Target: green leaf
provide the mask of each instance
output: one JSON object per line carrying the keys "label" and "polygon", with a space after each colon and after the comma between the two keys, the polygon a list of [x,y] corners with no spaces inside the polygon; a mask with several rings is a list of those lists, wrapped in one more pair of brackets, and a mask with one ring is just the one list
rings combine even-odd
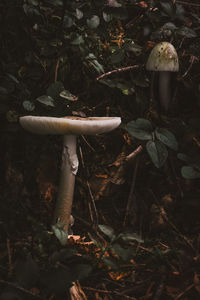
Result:
{"label": "green leaf", "polygon": [[50,261],[54,264],[58,262],[65,263],[66,263],[71,259],[72,259],[78,255],[77,249],[76,251],[74,248],[65,248],[63,249],[62,249],[58,251],[53,252],[53,253],[50,257]]}
{"label": "green leaf", "polygon": [[15,261],[15,281],[19,286],[23,286],[24,288],[28,288],[35,284],[36,284],[37,281],[39,277],[39,268],[35,261],[32,258],[30,254],[25,258],[18,258],[16,263]]}
{"label": "green leaf", "polygon": [[127,130],[129,133],[130,134],[135,137],[142,140],[151,140],[152,138],[152,131],[153,129],[151,124],[150,121],[149,121],[145,119],[140,118],[135,121],[132,121],[127,124]]}
{"label": "green leaf", "polygon": [[64,228],[65,224],[60,222],[61,223],[58,223],[54,225],[52,225],[52,229],[55,235],[60,242],[62,246],[66,245],[68,238],[68,233]]}
{"label": "green leaf", "polygon": [[104,73],[104,69],[102,65],[98,62],[96,57],[93,53],[89,53],[89,55],[85,58],[88,60],[89,60],[91,65],[96,69],[98,73]]}
{"label": "green leaf", "polygon": [[193,179],[200,178],[200,171],[196,170],[194,167],[190,166],[183,166],[181,169],[181,173],[184,178],[189,179]]}
{"label": "green leaf", "polygon": [[177,158],[185,162],[189,162],[190,160],[190,159],[186,154],[182,153],[178,153],[177,156]]}
{"label": "green leaf", "polygon": [[99,228],[111,241],[114,237],[115,239],[115,234],[113,229],[110,227],[106,225],[98,225]]}
{"label": "green leaf", "polygon": [[125,51],[122,49],[118,49],[120,50],[117,50],[111,55],[110,60],[111,58],[111,63],[113,64],[117,64],[119,63],[124,59],[125,55]]}
{"label": "green leaf", "polygon": [[15,82],[17,84],[19,84],[19,80],[14,76],[11,74],[7,74],[9,78]]}
{"label": "green leaf", "polygon": [[140,55],[142,53],[143,49],[143,47],[139,45],[134,43],[135,42],[130,42],[125,45],[125,50],[133,53],[136,55]]}
{"label": "green leaf", "polygon": [[178,150],[178,144],[176,139],[173,133],[172,133],[166,129],[162,128],[156,128],[155,133],[156,136],[158,140],[159,140],[167,146],[172,149],[176,151]]}
{"label": "green leaf", "polygon": [[13,122],[17,122],[19,117],[19,116],[16,111],[12,110],[10,110],[6,113],[6,117],[8,121],[12,123]]}
{"label": "green leaf", "polygon": [[118,236],[125,242],[130,242],[137,241],[139,243],[144,243],[144,242],[143,238],[142,240],[140,236],[135,233],[122,233]]}
{"label": "green leaf", "polygon": [[104,84],[111,88],[117,88],[121,90],[123,94],[127,95],[131,95],[135,92],[134,91],[132,84],[129,84],[131,83],[122,79],[111,79],[113,80],[107,79],[100,79],[99,82]]}
{"label": "green leaf", "polygon": [[126,20],[128,17],[128,12],[126,8],[127,7],[108,7],[106,10],[107,13],[111,15],[117,19],[122,20]]}
{"label": "green leaf", "polygon": [[72,273],[74,277],[74,281],[81,280],[82,280],[88,277],[91,273],[93,268],[92,267],[90,264],[82,263],[78,263],[80,264],[73,264],[73,268]]}
{"label": "green leaf", "polygon": [[166,23],[162,26],[163,31],[164,30],[169,30],[173,31],[178,28],[176,26],[175,24],[171,22],[168,22]]}
{"label": "green leaf", "polygon": [[59,81],[53,83],[48,87],[47,91],[47,95],[54,99],[55,100],[59,100],[60,96],[60,94],[64,89],[63,83]]}
{"label": "green leaf", "polygon": [[116,243],[114,243],[111,248],[121,259],[125,261],[130,260],[133,255],[133,250],[130,246],[128,249],[123,248],[120,244]]}
{"label": "green leaf", "polygon": [[77,101],[78,99],[78,97],[70,93],[71,92],[67,90],[63,90],[59,95],[63,98],[64,98],[70,101]]}
{"label": "green leaf", "polygon": [[36,100],[41,103],[45,105],[46,106],[54,107],[55,106],[54,103],[54,99],[49,96],[45,95],[38,97]]}
{"label": "green leaf", "polygon": [[167,158],[168,154],[168,152],[166,147],[162,142],[155,140],[157,141],[148,141],[146,145],[146,148],[149,155],[154,165],[158,168],[160,168],[165,162]]}
{"label": "green leaf", "polygon": [[83,39],[82,35],[77,35],[77,37],[73,40],[71,42],[72,45],[79,45],[84,43],[84,39]]}
{"label": "green leaf", "polygon": [[108,0],[107,4],[109,7],[113,7],[117,8],[122,6],[123,5],[118,2],[119,1],[113,0]]}
{"label": "green leaf", "polygon": [[110,22],[112,19],[112,15],[106,14],[108,13],[103,12],[103,18],[105,22]]}
{"label": "green leaf", "polygon": [[165,1],[161,0],[163,1],[160,0],[159,2],[162,10],[164,13],[171,17],[171,18],[175,16],[176,12],[176,7],[172,1],[170,0]]}
{"label": "green leaf", "polygon": [[94,29],[95,29],[99,26],[100,22],[100,18],[96,15],[92,16],[92,18],[88,19],[87,20],[87,24],[89,28]]}
{"label": "green leaf", "polygon": [[102,259],[103,263],[104,263],[112,269],[112,270],[117,271],[119,270],[119,267],[115,260],[111,257],[103,257]]}
{"label": "green leaf", "polygon": [[50,293],[59,294],[66,293],[68,288],[72,285],[72,283],[74,280],[73,272],[73,268],[69,268],[66,264],[63,268],[63,266],[53,266],[49,264],[42,273],[41,276],[41,282],[43,287],[44,285],[46,292]]}
{"label": "green leaf", "polygon": [[79,21],[83,16],[83,12],[77,8],[76,11],[76,16]]}
{"label": "green leaf", "polygon": [[178,34],[187,38],[192,38],[197,37],[197,35],[195,31],[190,28],[186,27],[187,26],[183,26],[179,28],[176,32]]}
{"label": "green leaf", "polygon": [[33,111],[35,108],[35,106],[33,102],[29,101],[24,101],[23,104],[24,109],[28,111]]}
{"label": "green leaf", "polygon": [[63,20],[63,24],[64,28],[71,28],[73,25],[73,19],[69,16],[66,15]]}

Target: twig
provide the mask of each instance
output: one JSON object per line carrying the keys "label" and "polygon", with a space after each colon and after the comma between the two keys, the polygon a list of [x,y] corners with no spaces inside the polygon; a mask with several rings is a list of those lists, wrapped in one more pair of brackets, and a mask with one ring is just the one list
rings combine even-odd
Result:
{"label": "twig", "polygon": [[96,151],[88,142],[84,136],[85,135],[81,135],[81,136],[84,141],[93,152],[97,152]]}
{"label": "twig", "polygon": [[137,155],[142,152],[143,148],[141,145],[140,146],[127,156],[126,155],[126,159],[124,159],[128,162],[129,162],[136,158]]}
{"label": "twig", "polygon": [[8,258],[8,266],[9,264],[8,272],[8,276],[11,277],[13,272],[12,256],[12,253],[10,245],[10,241],[11,240],[7,239],[7,244]]}
{"label": "twig", "polygon": [[155,295],[153,299],[154,300],[159,300],[161,297],[164,289],[165,277],[167,276],[163,275],[160,283],[155,293]]}
{"label": "twig", "polygon": [[55,77],[54,81],[56,82],[57,81],[58,73],[59,66],[60,62],[60,58],[58,58],[56,64],[55,73]]}
{"label": "twig", "polygon": [[79,282],[77,281],[70,289],[70,296],[71,300],[87,300],[87,298],[81,287]]}
{"label": "twig", "polygon": [[83,287],[83,289],[99,293],[110,294],[114,294],[120,296],[124,297],[123,298],[123,299],[136,300],[138,300],[134,297],[125,295],[121,293],[120,292],[107,290],[97,289],[89,287]]}
{"label": "twig", "polygon": [[195,137],[193,137],[193,139],[197,146],[200,148],[200,141]]}
{"label": "twig", "polygon": [[125,26],[126,28],[130,28],[130,27],[134,26],[134,24],[143,18],[144,14],[142,13],[136,17],[132,20],[128,22]]}
{"label": "twig", "polygon": [[130,66],[122,68],[115,69],[106,73],[105,73],[101,75],[96,78],[97,81],[105,77],[115,73],[118,73],[131,70],[134,69],[139,68],[139,65],[132,65],[134,66]]}
{"label": "twig", "polygon": [[180,193],[181,198],[183,198],[184,194],[184,193],[179,182],[179,179],[176,172],[173,161],[172,162],[172,158],[170,154],[169,156],[169,164],[173,173],[173,175],[174,175],[177,187]]}
{"label": "twig", "polygon": [[156,198],[156,197],[151,189],[149,189],[149,190],[156,202],[156,203],[158,206],[159,207],[162,218],[164,219],[167,224],[171,226],[174,231],[178,234],[179,238],[183,239],[188,246],[194,251],[195,251],[195,250],[192,244],[179,230],[173,223],[169,220],[165,211],[160,205],[157,199]]}
{"label": "twig", "polygon": [[178,300],[183,296],[196,285],[194,283],[189,286],[174,299],[174,300]]}
{"label": "twig", "polygon": [[133,197],[135,186],[136,177],[139,163],[139,157],[137,157],[136,164],[134,170],[132,182],[130,191],[127,203],[125,215],[124,219],[124,223],[123,225],[125,226],[129,210],[131,206],[131,202],[133,202],[133,198],[135,197]]}
{"label": "twig", "polygon": [[191,55],[190,60],[190,64],[188,68],[185,72],[181,77],[183,78],[186,77],[191,69],[195,59],[195,56],[193,55]]}
{"label": "twig", "polygon": [[148,300],[152,295],[152,289],[155,284],[155,283],[153,280],[148,287],[144,297],[144,300]]}
{"label": "twig", "polygon": [[176,0],[176,3],[184,5],[193,6],[200,7],[200,4],[199,4],[188,2]]}
{"label": "twig", "polygon": [[[92,193],[90,185],[88,180],[86,180],[86,182],[88,189],[91,200],[91,204],[92,203],[96,218],[96,224],[98,224],[98,214],[95,203],[94,197]],[[85,168],[84,158],[83,157],[82,149],[83,148],[79,147],[79,150],[82,163],[83,167]],[[91,221],[94,222],[93,214],[92,213],[92,209],[90,203],[89,204],[89,209],[91,217]],[[83,135],[82,137],[84,138]],[[86,141],[85,138],[84,140]],[[89,145],[88,142],[87,144]],[[95,151],[94,148],[93,150]]]}
{"label": "twig", "polygon": [[36,298],[41,300],[45,300],[45,299],[38,295],[34,294],[31,292],[27,290],[22,287],[21,287],[14,283],[3,280],[0,279],[0,283],[4,284],[8,286],[16,288],[16,289],[25,293],[31,296],[36,297]]}
{"label": "twig", "polygon": [[98,224],[98,214],[95,203],[94,197],[91,190],[90,185],[87,179],[87,184],[89,192],[92,202],[93,207],[95,212],[96,220],[96,224]]}
{"label": "twig", "polygon": [[35,58],[40,64],[46,73],[47,69],[46,71],[46,67],[45,63],[43,63],[41,59],[34,53],[33,54]]}

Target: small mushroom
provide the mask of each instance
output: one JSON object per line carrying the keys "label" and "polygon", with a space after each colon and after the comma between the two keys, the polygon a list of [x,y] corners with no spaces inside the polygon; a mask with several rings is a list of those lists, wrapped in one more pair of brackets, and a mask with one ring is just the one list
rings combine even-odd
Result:
{"label": "small mushroom", "polygon": [[118,127],[121,122],[121,118],[117,117],[91,117],[85,118],[69,116],[70,117],[63,117],[59,118],[53,117],[25,116],[20,118],[20,123],[23,128],[33,133],[40,134],[50,134],[63,135],[63,148],[61,169],[60,180],[56,205],[53,223],[65,223],[64,228],[68,233],[73,198],[75,179],[78,169],[78,159],[76,151],[76,141],[78,135],[94,135],[111,131]]}
{"label": "small mushroom", "polygon": [[160,42],[153,48],[150,54],[146,64],[146,69],[150,71],[151,71],[159,72],[159,89],[158,87],[159,93],[160,105],[163,110],[167,113],[170,104],[172,92],[171,91],[171,87],[170,83],[171,79],[170,72],[178,72],[179,68],[179,64],[178,57],[177,53],[173,45],[168,42]]}

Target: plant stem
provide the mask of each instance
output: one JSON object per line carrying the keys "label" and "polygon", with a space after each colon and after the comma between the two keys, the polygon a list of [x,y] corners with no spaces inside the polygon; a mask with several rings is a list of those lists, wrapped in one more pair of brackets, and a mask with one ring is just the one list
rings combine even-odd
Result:
{"label": "plant stem", "polygon": [[63,142],[63,148],[62,159],[60,179],[57,201],[55,210],[54,219],[54,223],[61,222],[65,223],[64,229],[67,231],[69,226],[73,198],[75,181],[75,177],[78,170],[78,158],[76,152],[76,141],[77,137],[74,135],[64,135]]}
{"label": "plant stem", "polygon": [[171,95],[170,80],[170,72],[166,71],[161,71],[159,75],[159,94],[161,109],[162,109],[166,112],[168,111],[171,99]]}

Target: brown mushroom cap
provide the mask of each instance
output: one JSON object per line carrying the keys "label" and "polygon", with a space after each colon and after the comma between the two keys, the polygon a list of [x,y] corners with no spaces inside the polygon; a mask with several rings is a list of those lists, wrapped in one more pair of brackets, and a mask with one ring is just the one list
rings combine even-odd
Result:
{"label": "brown mushroom cap", "polygon": [[160,42],[153,48],[151,52],[147,61],[146,68],[147,70],[152,71],[163,71],[178,72],[179,68],[178,56],[176,51],[173,45],[168,42]]}
{"label": "brown mushroom cap", "polygon": [[40,134],[52,134],[63,135],[67,134],[76,135],[80,135],[84,134],[89,135],[93,135],[108,132],[113,130],[119,126],[121,122],[121,117],[87,117],[89,118],[73,117],[73,116],[57,118],[58,117],[49,117],[29,116],[20,117],[20,123],[23,128],[33,133]]}

